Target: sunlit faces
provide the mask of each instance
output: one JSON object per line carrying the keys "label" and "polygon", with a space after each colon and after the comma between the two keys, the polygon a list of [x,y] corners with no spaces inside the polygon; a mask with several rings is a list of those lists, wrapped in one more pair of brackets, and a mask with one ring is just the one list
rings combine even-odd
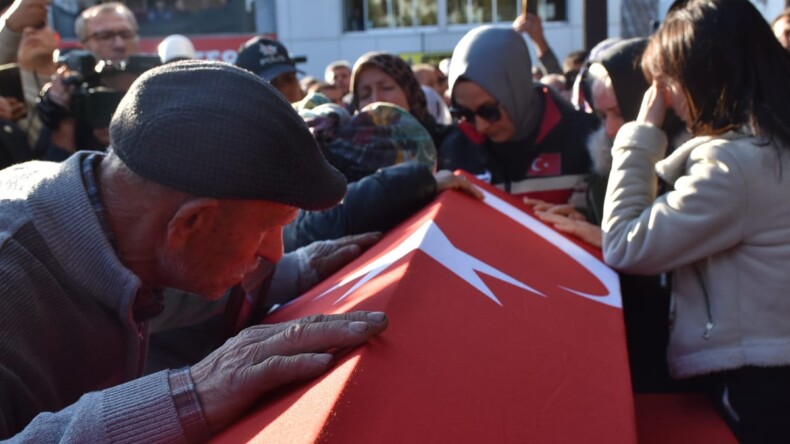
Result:
{"label": "sunlit faces", "polygon": [[772,27],[774,34],[782,46],[786,49],[790,50],[790,17],[785,16],[777,20]]}
{"label": "sunlit faces", "polygon": [[82,43],[86,50],[90,51],[98,60],[110,60],[117,62],[127,59],[131,55],[139,53],[139,41],[136,28],[125,15],[115,11],[105,11],[85,21],[85,39]]}
{"label": "sunlit faces", "polygon": [[339,88],[332,84],[326,84],[322,86],[319,86],[316,90],[320,93],[324,95],[331,101],[339,105],[343,105],[343,96]]}
{"label": "sunlit faces", "polygon": [[596,112],[603,122],[605,134],[610,138],[614,139],[619,129],[625,123],[620,110],[613,88],[604,84],[604,82],[596,81],[592,85],[592,99]]}
{"label": "sunlit faces", "polygon": [[371,103],[378,102],[385,102],[397,105],[410,112],[408,100],[406,94],[397,82],[390,76],[382,70],[374,66],[364,66],[357,75],[355,86],[355,92],[360,109]]}
{"label": "sunlit faces", "polygon": [[272,79],[271,84],[286,97],[287,100],[292,103],[300,101],[304,97],[304,93],[301,88],[295,72],[286,72]]}
{"label": "sunlit faces", "polygon": [[348,94],[349,90],[351,71],[350,69],[344,66],[338,66],[332,69],[333,75],[332,83],[339,89],[342,95]]}
{"label": "sunlit faces", "polygon": [[52,60],[54,50],[57,49],[57,39],[55,33],[50,27],[46,26],[35,27],[29,26],[24,29],[20,42],[18,52],[18,59],[24,67],[37,63],[37,60]]}
{"label": "sunlit faces", "polygon": [[439,92],[439,81],[437,73],[432,70],[423,69],[425,70],[418,70],[414,71],[414,74],[420,84],[427,86]]}
{"label": "sunlit faces", "polygon": [[[453,101],[458,108],[463,108],[473,111],[498,103],[498,101],[480,86],[473,82],[469,81],[460,81],[455,84],[453,91]],[[505,108],[500,106],[500,118],[496,121],[491,121],[478,117],[474,119],[474,125],[477,131],[485,136],[492,141],[499,143],[508,141],[513,137],[516,131],[515,126]]]}
{"label": "sunlit faces", "polygon": [[177,222],[171,221],[168,236],[173,236],[173,230],[184,230],[188,233],[182,241],[170,242],[159,254],[160,272],[170,287],[179,288],[212,299],[218,298],[229,288],[241,282],[244,276],[258,266],[261,259],[275,263],[283,256],[282,227],[292,221],[298,212],[294,207],[272,202],[244,200],[220,200],[217,206],[208,206],[195,211],[182,221]]}

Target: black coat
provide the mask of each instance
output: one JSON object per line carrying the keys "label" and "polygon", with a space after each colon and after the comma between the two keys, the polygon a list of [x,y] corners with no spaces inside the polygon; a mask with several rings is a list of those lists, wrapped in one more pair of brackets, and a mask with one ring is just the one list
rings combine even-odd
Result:
{"label": "black coat", "polygon": [[285,227],[283,232],[285,251],[289,252],[318,240],[336,239],[343,236],[374,231],[386,232],[425,206],[437,195],[437,185],[431,170],[425,166],[417,163],[408,162],[381,169],[375,173],[349,185],[346,196],[342,202],[333,208],[322,211],[300,211],[295,221]]}
{"label": "black coat", "polygon": [[439,169],[462,169],[479,176],[490,175],[490,182],[497,185],[502,184],[509,192],[509,184],[527,179],[531,165],[540,155],[557,154],[561,156],[561,166],[560,175],[588,174],[592,165],[586,146],[587,136],[598,127],[599,122],[596,116],[578,111],[549,88],[542,85],[535,85],[535,91],[541,95],[544,119],[551,108],[546,105],[547,100],[551,100],[556,106],[559,117],[558,123],[545,134],[538,134],[540,128],[522,140],[497,143],[487,141],[480,145],[475,144],[457,128],[446,136],[439,150]]}
{"label": "black coat", "polygon": [[4,120],[0,120],[0,169],[19,163],[34,159],[33,153],[29,147],[25,133],[15,124]]}

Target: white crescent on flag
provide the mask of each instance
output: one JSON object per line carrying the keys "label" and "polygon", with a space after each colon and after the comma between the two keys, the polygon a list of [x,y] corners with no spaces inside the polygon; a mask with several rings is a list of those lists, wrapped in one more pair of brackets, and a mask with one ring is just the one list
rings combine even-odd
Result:
{"label": "white crescent on flag", "polygon": [[486,190],[478,187],[485,196],[484,203],[499,212],[545,239],[562,251],[599,279],[608,292],[604,295],[594,295],[563,286],[561,288],[578,295],[613,307],[622,308],[622,304],[617,273],[586,251],[565,237],[546,225]]}

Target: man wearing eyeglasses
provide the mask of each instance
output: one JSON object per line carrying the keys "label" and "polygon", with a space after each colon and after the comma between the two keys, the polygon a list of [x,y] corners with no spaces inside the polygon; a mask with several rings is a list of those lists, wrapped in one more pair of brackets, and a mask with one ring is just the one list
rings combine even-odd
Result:
{"label": "man wearing eyeglasses", "polygon": [[[102,150],[110,143],[107,128],[94,128],[83,122],[77,122],[70,113],[74,86],[67,86],[63,81],[72,74],[65,67],[61,67],[51,83],[44,87],[44,93],[38,109],[46,129],[42,134],[39,148],[46,160],[63,160],[78,149]],[[137,22],[131,10],[122,3],[114,2],[95,5],[86,9],[80,14],[75,23],[75,33],[83,48],[92,54],[97,61],[109,61],[116,64],[140,53]]]}
{"label": "man wearing eyeglasses", "polygon": [[75,22],[75,32],[83,48],[89,51],[99,60],[109,60],[117,63],[139,52],[138,26],[133,13],[124,4],[114,2],[95,5],[82,12]]}

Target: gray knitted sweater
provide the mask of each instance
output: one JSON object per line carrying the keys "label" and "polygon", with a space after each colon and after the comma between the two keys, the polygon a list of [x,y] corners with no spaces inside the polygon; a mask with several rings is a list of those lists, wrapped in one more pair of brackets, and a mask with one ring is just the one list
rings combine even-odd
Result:
{"label": "gray knitted sweater", "polygon": [[14,436],[13,441],[38,442],[177,442],[185,440],[170,390],[167,370],[136,379],[142,372],[146,353],[147,325],[136,325],[132,317],[132,306],[137,293],[143,291],[140,280],[119,262],[96,217],[82,182],[79,164],[85,156],[78,154],[63,163],[31,162],[0,171],[0,439]]}

